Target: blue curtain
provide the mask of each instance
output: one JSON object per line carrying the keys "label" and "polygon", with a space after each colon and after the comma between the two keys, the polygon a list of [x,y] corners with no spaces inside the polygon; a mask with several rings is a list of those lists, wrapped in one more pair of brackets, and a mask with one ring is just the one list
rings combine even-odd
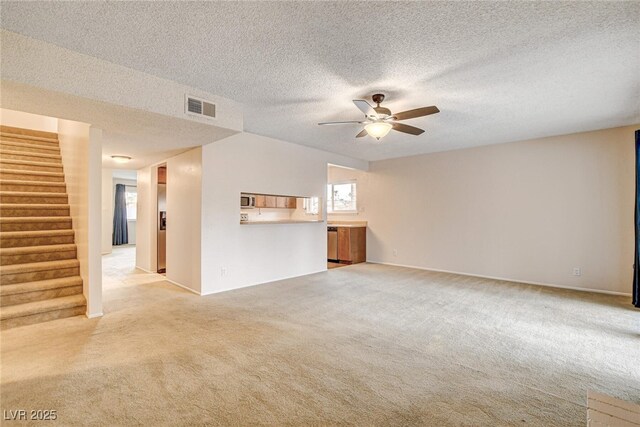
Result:
{"label": "blue curtain", "polygon": [[127,215],[126,208],[125,185],[121,184],[116,185],[114,216],[113,221],[113,226],[112,245],[122,245],[128,243],[128,234]]}
{"label": "blue curtain", "polygon": [[636,130],[635,134],[636,164],[636,181],[635,204],[635,254],[634,267],[633,290],[633,302],[634,306],[640,308],[640,271],[639,273],[640,265],[640,130]]}

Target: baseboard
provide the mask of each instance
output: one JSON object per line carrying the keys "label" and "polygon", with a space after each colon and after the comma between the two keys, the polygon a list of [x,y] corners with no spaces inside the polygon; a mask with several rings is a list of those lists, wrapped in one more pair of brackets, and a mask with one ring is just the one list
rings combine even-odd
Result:
{"label": "baseboard", "polygon": [[576,287],[539,282],[531,281],[526,281],[500,277],[480,275],[447,270],[400,264],[376,261],[371,260],[367,260],[368,263],[410,268],[429,271],[447,273],[480,278],[510,282],[532,285],[542,286],[554,288],[565,289],[585,292],[589,292],[612,295],[630,297],[632,293],[627,293],[589,288]]}
{"label": "baseboard", "polygon": [[204,293],[201,293],[202,296],[211,295],[219,293],[225,292],[257,286],[265,285],[276,282],[310,275],[325,272],[329,270],[325,267],[326,268],[311,272],[300,275],[288,276],[271,280],[267,282],[263,282],[246,285],[232,288],[228,288]]}
{"label": "baseboard", "polygon": [[181,288],[189,291],[199,296],[202,296],[203,294],[177,282],[176,282],[165,277],[164,280],[172,284]]}
{"label": "baseboard", "polygon": [[103,316],[103,312],[98,312],[100,313],[95,313],[89,314],[91,313],[86,313],[86,317],[90,319],[93,318],[101,317]]}
{"label": "baseboard", "polygon": [[203,294],[188,287],[179,283],[169,279],[165,276],[163,276],[156,272],[154,272],[138,266],[135,267],[135,268],[143,271],[150,274],[156,274],[160,276],[162,276],[162,280],[170,283],[184,289],[189,291],[197,295],[202,296]]}

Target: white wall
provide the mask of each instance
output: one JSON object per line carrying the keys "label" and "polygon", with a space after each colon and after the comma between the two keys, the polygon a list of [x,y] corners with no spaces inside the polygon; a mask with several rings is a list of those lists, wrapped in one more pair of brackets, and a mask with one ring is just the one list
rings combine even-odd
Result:
{"label": "white wall", "polygon": [[166,160],[167,171],[166,200],[167,221],[166,238],[166,277],[173,282],[190,289],[197,293],[201,292],[201,237],[202,163],[202,148],[197,148]]}
{"label": "white wall", "polygon": [[[200,274],[201,246],[200,237],[202,187],[201,178],[202,162],[201,157],[202,149],[198,147],[160,162],[167,165],[167,195],[166,274],[167,280],[200,294]],[[136,230],[136,266],[147,271],[157,272],[157,172],[158,164],[138,170],[137,180],[138,202],[138,214]]]}
{"label": "white wall", "polygon": [[58,124],[58,134],[67,190],[77,249],[78,259],[80,263],[80,274],[83,280],[84,294],[87,301],[87,316],[92,317],[102,315],[101,236],[102,232],[101,173],[101,130],[91,128],[89,124],[59,119]]}
{"label": "white wall", "polygon": [[326,223],[245,225],[239,223],[239,197],[241,192],[310,196],[321,196],[325,201],[327,177],[327,164],[330,163],[365,169],[369,166],[366,162],[248,133],[242,133],[202,147],[202,293],[207,294],[326,270]]}
{"label": "white wall", "polygon": [[[376,162],[371,163],[368,188],[362,190],[376,195],[368,199],[368,260],[514,280],[630,294],[633,259],[634,149],[633,133],[637,126],[605,130]],[[572,276],[574,266],[582,269],[582,276]]]}
{"label": "white wall", "polygon": [[112,241],[114,192],[112,182],[112,176],[113,170],[108,168],[102,168],[102,217],[101,221],[102,225],[101,242],[101,253],[104,255],[112,252]]}
{"label": "white wall", "polygon": [[58,132],[58,120],[57,118],[34,114],[2,108],[0,108],[0,121],[3,125],[40,131],[56,133]]}
{"label": "white wall", "polygon": [[157,237],[156,228],[157,224],[155,219],[157,207],[157,167],[146,167],[137,171],[137,216],[136,239],[136,267],[153,272],[157,271],[156,241]]}
{"label": "white wall", "polygon": [[338,167],[331,165],[328,168],[328,183],[336,183],[353,180],[357,181],[356,194],[357,213],[328,213],[328,221],[367,221],[367,198],[371,196],[369,190],[371,187],[369,181],[369,175],[367,171],[350,168]]}

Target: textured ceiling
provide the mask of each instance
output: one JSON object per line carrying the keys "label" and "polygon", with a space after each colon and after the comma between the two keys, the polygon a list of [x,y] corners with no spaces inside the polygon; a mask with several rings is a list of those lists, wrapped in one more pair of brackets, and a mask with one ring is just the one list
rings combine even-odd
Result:
{"label": "textured ceiling", "polygon": [[[239,101],[244,104],[246,131],[370,160],[394,157],[625,125],[640,122],[640,2],[295,2],[88,2],[2,2],[0,23],[3,28]],[[436,104],[442,113],[406,122],[428,130],[419,137],[393,133],[378,144],[370,138],[354,139],[359,127],[319,127],[316,122],[332,120],[354,120],[362,117],[350,101],[380,91],[387,94],[386,106],[395,111]]]}
{"label": "textured ceiling", "polygon": [[[161,114],[154,113],[47,90],[9,81],[2,81],[0,88],[3,108],[82,122],[91,124],[103,130],[102,139],[102,167],[121,169],[138,169],[161,161],[193,148],[223,139],[237,133],[231,130],[194,121],[176,118]],[[123,165],[111,159],[111,155],[127,155],[133,159]]]}

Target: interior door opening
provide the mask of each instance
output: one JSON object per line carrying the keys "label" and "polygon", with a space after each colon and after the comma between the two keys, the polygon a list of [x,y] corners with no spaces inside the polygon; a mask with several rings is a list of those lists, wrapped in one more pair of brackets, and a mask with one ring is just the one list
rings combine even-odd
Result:
{"label": "interior door opening", "polygon": [[157,235],[157,272],[166,275],[166,242],[167,212],[167,205],[166,201],[167,189],[167,171],[166,164],[158,167],[157,171],[158,175],[157,194],[157,216],[158,220]]}

